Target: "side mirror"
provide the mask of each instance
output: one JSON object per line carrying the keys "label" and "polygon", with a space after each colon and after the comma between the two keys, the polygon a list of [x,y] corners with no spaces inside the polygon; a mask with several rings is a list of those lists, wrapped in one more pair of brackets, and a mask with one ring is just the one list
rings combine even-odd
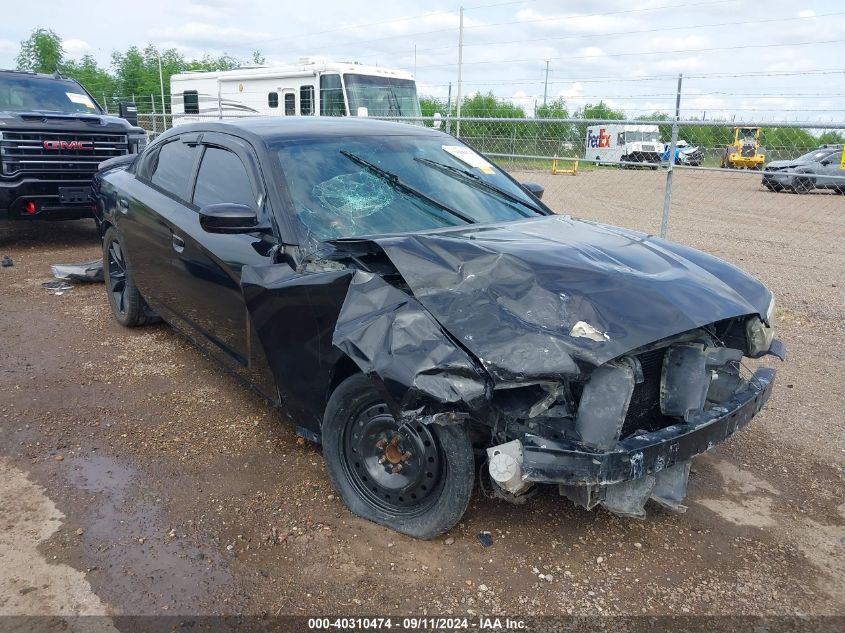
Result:
{"label": "side mirror", "polygon": [[829,166],[831,163],[831,161],[827,159],[823,160],[820,163],[821,166]]}
{"label": "side mirror", "polygon": [[249,233],[260,229],[256,210],[246,205],[231,203],[220,203],[205,206],[201,208],[199,213],[201,226],[207,233]]}
{"label": "side mirror", "polygon": [[538,183],[530,182],[521,183],[523,188],[527,190],[531,194],[538,199],[542,199],[544,192],[544,187]]}
{"label": "side mirror", "polygon": [[137,126],[138,124],[138,110],[136,104],[133,102],[119,102],[119,116],[127,121],[130,125]]}

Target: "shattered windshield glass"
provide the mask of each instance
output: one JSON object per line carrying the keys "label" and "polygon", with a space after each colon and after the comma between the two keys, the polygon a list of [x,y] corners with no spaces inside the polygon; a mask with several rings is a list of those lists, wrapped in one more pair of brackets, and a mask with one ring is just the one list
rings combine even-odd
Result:
{"label": "shattered windshield glass", "polygon": [[[314,242],[340,238],[411,232],[465,224],[513,220],[539,214],[531,209],[538,204],[487,160],[456,140],[448,137],[417,135],[397,136],[366,136],[302,139],[281,142],[273,148],[277,153],[298,220]],[[479,186],[469,178],[452,175],[446,170],[429,168],[419,160],[425,160],[468,172],[485,183],[508,194],[512,199]],[[360,162],[365,160],[373,169]]]}

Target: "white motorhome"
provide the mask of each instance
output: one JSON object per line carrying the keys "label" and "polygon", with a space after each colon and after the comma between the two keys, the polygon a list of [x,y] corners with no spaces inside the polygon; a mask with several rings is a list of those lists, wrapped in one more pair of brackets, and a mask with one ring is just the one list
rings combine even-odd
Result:
{"label": "white motorhome", "polygon": [[654,125],[605,124],[592,126],[587,128],[585,158],[602,162],[636,162],[659,163],[663,151],[663,147],[658,126]]}
{"label": "white motorhome", "polygon": [[413,75],[405,71],[316,58],[301,58],[297,65],[251,67],[215,72],[189,72],[171,76],[171,106],[175,122],[186,122],[200,117],[190,115],[212,115],[225,116],[254,114],[278,116],[397,116],[420,117],[420,107]]}

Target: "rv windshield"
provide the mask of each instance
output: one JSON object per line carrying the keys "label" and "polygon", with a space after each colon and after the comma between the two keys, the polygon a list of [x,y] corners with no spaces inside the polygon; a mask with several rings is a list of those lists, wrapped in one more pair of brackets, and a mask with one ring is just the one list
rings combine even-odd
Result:
{"label": "rv windshield", "polygon": [[647,142],[655,142],[660,140],[660,135],[658,131],[651,131],[647,132],[639,131],[627,131],[625,134],[625,139],[626,143],[646,141]]}
{"label": "rv windshield", "polygon": [[472,223],[508,221],[541,214],[536,202],[494,165],[450,136],[408,135],[381,135],[291,140],[279,143],[271,148],[278,155],[282,173],[298,219],[313,242],[338,238],[415,231]]}
{"label": "rv windshield", "polygon": [[0,75],[0,111],[55,113],[70,114],[101,114],[101,110],[84,90],[76,83],[71,81],[21,73]]}
{"label": "rv windshield", "polygon": [[417,117],[421,116],[415,82],[408,79],[398,79],[389,77],[354,74],[344,74],[350,110],[350,114],[355,115],[360,107],[366,107],[370,116],[392,116]]}

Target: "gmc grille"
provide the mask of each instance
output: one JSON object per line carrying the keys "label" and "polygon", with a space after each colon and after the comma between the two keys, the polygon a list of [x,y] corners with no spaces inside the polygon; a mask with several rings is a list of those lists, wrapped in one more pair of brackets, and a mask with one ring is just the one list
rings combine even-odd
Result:
{"label": "gmc grille", "polygon": [[[0,160],[2,164],[2,176],[34,176],[44,179],[69,179],[90,180],[97,169],[99,163],[109,158],[128,154],[128,140],[126,134],[111,134],[12,132],[3,131],[0,147]],[[93,150],[61,148],[62,143],[75,148],[75,141],[93,145]],[[61,149],[45,149],[45,141]]]}

